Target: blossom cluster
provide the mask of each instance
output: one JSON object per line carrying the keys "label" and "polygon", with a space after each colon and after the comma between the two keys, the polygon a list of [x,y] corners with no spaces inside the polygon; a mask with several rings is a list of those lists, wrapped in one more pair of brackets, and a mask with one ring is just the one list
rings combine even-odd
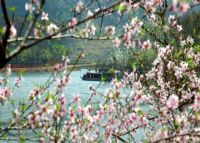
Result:
{"label": "blossom cluster", "polygon": [[[41,10],[41,17],[34,29],[32,34],[36,37],[56,35],[62,34],[66,31],[90,38],[96,35],[97,31],[96,23],[95,19],[102,16],[109,17],[112,12],[117,12],[118,17],[136,11],[141,8],[145,16],[134,16],[122,26],[123,30],[118,32],[116,27],[111,24],[104,26],[103,34],[109,38],[113,38],[112,42],[115,47],[121,48],[123,46],[133,51],[143,51],[154,50],[156,55],[153,62],[150,66],[150,70],[140,72],[137,66],[133,68],[131,72],[124,72],[122,80],[112,79],[110,86],[104,93],[100,93],[91,85],[89,89],[91,96],[86,104],[82,102],[80,96],[70,97],[67,96],[65,89],[70,81],[69,75],[71,72],[67,71],[68,63],[67,57],[63,57],[63,61],[59,64],[55,65],[54,70],[51,76],[44,85],[33,87],[29,94],[27,105],[23,102],[14,110],[13,115],[16,119],[11,120],[7,127],[1,131],[6,133],[12,129],[16,129],[20,130],[29,129],[35,133],[41,142],[108,142],[108,143],[120,141],[125,142],[134,141],[141,132],[145,135],[136,141],[157,142],[178,142],[182,141],[189,142],[199,142],[200,98],[200,88],[199,66],[200,62],[199,45],[192,36],[183,34],[183,27],[176,21],[176,16],[170,13],[173,12],[183,15],[190,7],[190,3],[184,1],[174,0],[168,5],[167,1],[155,0],[144,0],[140,2],[132,0],[124,1],[120,1],[111,8],[105,9],[100,8],[95,10],[88,9],[83,1],[79,1],[74,8],[75,13],[63,26],[51,21],[48,12],[39,9],[41,3],[37,0],[33,0],[26,3],[25,8],[29,15],[33,15]],[[15,79],[15,83],[12,89],[7,83],[11,70],[9,65],[5,72],[5,76],[0,81],[0,102],[4,104],[8,102],[15,106],[11,99],[14,88],[20,88],[21,77]],[[10,38],[15,38],[17,35],[17,31],[13,23],[10,28]],[[94,96],[99,96],[101,102],[95,102]],[[146,69],[144,62],[139,59],[142,68]],[[81,20],[82,11],[84,11],[85,20]],[[85,22],[81,28],[77,26]],[[79,57],[84,58],[83,52]],[[115,36],[120,33],[122,36]],[[137,56],[137,54],[132,55]]]}

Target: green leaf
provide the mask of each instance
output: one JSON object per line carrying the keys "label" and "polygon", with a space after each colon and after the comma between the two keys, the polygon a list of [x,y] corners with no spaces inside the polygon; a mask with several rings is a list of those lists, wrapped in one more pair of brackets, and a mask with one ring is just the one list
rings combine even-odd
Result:
{"label": "green leaf", "polygon": [[119,11],[123,13],[125,10],[126,12],[127,6],[118,5],[114,7],[114,11],[115,10]]}
{"label": "green leaf", "polygon": [[135,69],[136,69],[137,65],[137,63],[135,62],[132,63],[132,68]]}
{"label": "green leaf", "polygon": [[186,63],[188,63],[189,68],[192,68],[196,66],[196,65],[193,60],[192,58],[187,58],[186,61]]}
{"label": "green leaf", "polygon": [[13,107],[14,105],[14,100],[12,99],[10,99],[10,102]]}
{"label": "green leaf", "polygon": [[32,16],[30,14],[27,18],[28,21],[31,21],[32,20]]}
{"label": "green leaf", "polygon": [[101,76],[101,81],[106,81],[106,76],[104,75]]}
{"label": "green leaf", "polygon": [[16,8],[17,7],[13,6],[8,9],[12,12],[16,12]]}
{"label": "green leaf", "polygon": [[20,143],[25,143],[25,140],[23,136],[20,136]]}
{"label": "green leaf", "polygon": [[[197,53],[200,53],[200,45],[196,45],[194,48]],[[199,37],[200,37],[200,36],[199,35]]]}
{"label": "green leaf", "polygon": [[0,27],[0,34],[3,34],[5,31],[3,27]]}
{"label": "green leaf", "polygon": [[88,120],[85,118],[84,117],[83,122],[84,125],[88,124]]}
{"label": "green leaf", "polygon": [[28,107],[24,104],[22,104],[21,106],[21,110],[23,113],[26,109]]}
{"label": "green leaf", "polygon": [[140,109],[138,110],[137,110],[136,114],[139,116],[143,116],[144,114],[144,112]]}
{"label": "green leaf", "polygon": [[74,105],[72,108],[75,113],[77,111],[77,107]]}
{"label": "green leaf", "polygon": [[175,45],[176,44],[176,40],[174,39],[173,39],[170,41],[170,45]]}
{"label": "green leaf", "polygon": [[114,74],[115,73],[115,69],[113,67],[109,69],[109,73]]}
{"label": "green leaf", "polygon": [[148,143],[148,140],[144,140],[141,142],[145,143]]}
{"label": "green leaf", "polygon": [[7,134],[8,133],[4,134],[2,138],[5,139],[7,138]]}

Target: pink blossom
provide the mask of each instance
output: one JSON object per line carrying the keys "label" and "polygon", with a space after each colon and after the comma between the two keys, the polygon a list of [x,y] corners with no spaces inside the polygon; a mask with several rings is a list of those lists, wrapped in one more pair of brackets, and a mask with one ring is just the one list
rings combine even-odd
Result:
{"label": "pink blossom", "polygon": [[157,21],[156,15],[155,14],[151,14],[149,18],[151,19],[149,20],[153,22],[152,23],[157,25],[156,21],[157,23]]}
{"label": "pink blossom", "polygon": [[175,75],[177,78],[178,79],[182,78],[183,76],[183,72],[184,72],[181,67],[175,66]]}
{"label": "pink blossom", "polygon": [[186,40],[182,40],[181,39],[180,44],[182,47],[186,45]]}
{"label": "pink blossom", "polygon": [[181,25],[177,25],[177,28],[178,32],[182,31],[183,29]]}
{"label": "pink blossom", "polygon": [[72,18],[68,25],[71,27],[73,27],[77,25],[78,21],[75,17],[73,18]]}
{"label": "pink blossom", "polygon": [[29,99],[33,102],[36,98],[38,98],[40,93],[39,90],[38,90],[34,88],[34,89],[31,90],[29,95]]}
{"label": "pink blossom", "polygon": [[166,25],[164,26],[163,27],[164,32],[168,32],[169,30],[169,26]]}
{"label": "pink blossom", "polygon": [[41,20],[46,21],[48,21],[49,20],[48,15],[48,13],[43,12],[42,15]]}
{"label": "pink blossom", "polygon": [[175,67],[175,63],[171,61],[169,61],[167,65],[167,68],[170,70],[174,68]]}
{"label": "pink blossom", "polygon": [[33,32],[34,36],[38,36],[39,34],[39,29],[38,28],[34,28]]}
{"label": "pink blossom", "polygon": [[179,14],[183,14],[184,13],[190,8],[189,3],[185,2],[181,2],[177,0],[173,0],[172,4],[169,6],[169,10],[172,11],[177,12]]}
{"label": "pink blossom", "polygon": [[62,94],[59,98],[58,100],[61,105],[65,105],[66,103],[66,98],[64,94]]}
{"label": "pink blossom", "polygon": [[144,41],[142,44],[142,48],[144,49],[148,49],[152,48],[152,44],[151,44],[150,40],[146,40],[148,41]]}
{"label": "pink blossom", "polygon": [[153,5],[157,5],[161,3],[161,0],[152,0]]}
{"label": "pink blossom", "polygon": [[154,140],[156,140],[167,137],[168,135],[168,131],[165,129],[161,129],[159,130],[158,130],[154,136]]}
{"label": "pink blossom", "polygon": [[7,87],[0,89],[0,95],[2,95],[2,96],[7,98],[8,97],[11,95],[11,90]]}
{"label": "pink blossom", "polygon": [[180,65],[183,71],[186,71],[188,68],[188,63],[187,63],[183,61],[182,62],[181,60]]}
{"label": "pink blossom", "polygon": [[83,58],[85,57],[85,53],[81,53],[80,57]]}
{"label": "pink blossom", "polygon": [[25,10],[30,12],[31,14],[35,9],[35,8],[32,3],[26,3],[25,6]]}
{"label": "pink blossom", "polygon": [[73,98],[73,102],[78,103],[80,102],[80,97],[79,96],[76,96]]}
{"label": "pink blossom", "polygon": [[91,92],[93,89],[92,85],[89,85],[88,88]]}
{"label": "pink blossom", "polygon": [[11,38],[15,38],[17,34],[17,31],[14,25],[11,25],[10,32],[10,36]]}
{"label": "pink blossom", "polygon": [[79,13],[80,13],[83,8],[83,3],[84,2],[80,1],[76,4],[75,11]]}
{"label": "pink blossom", "polygon": [[111,36],[115,34],[115,27],[113,26],[108,26],[104,28],[106,29],[105,30],[106,34],[110,35]]}
{"label": "pink blossom", "polygon": [[38,0],[32,0],[32,2],[33,4],[38,2]]}
{"label": "pink blossom", "polygon": [[189,7],[189,3],[180,3],[178,10],[178,12],[183,13],[184,13],[188,10],[190,6]]}
{"label": "pink blossom", "polygon": [[190,44],[194,44],[194,39],[190,36],[188,36],[187,39],[187,43]]}
{"label": "pink blossom", "polygon": [[90,17],[94,16],[93,15],[93,13],[89,10],[88,9],[87,18]]}
{"label": "pink blossom", "polygon": [[147,1],[146,3],[145,1],[145,6],[144,6],[147,11],[151,11],[153,7],[154,2],[153,4],[151,1]]}
{"label": "pink blossom", "polygon": [[20,86],[20,79],[19,78],[15,78],[15,86],[18,87]]}
{"label": "pink blossom", "polygon": [[56,64],[55,67],[56,72],[57,71],[61,71],[63,69],[63,65],[61,64]]}
{"label": "pink blossom", "polygon": [[[123,36],[122,40],[118,38],[113,37],[113,45],[118,47],[123,43],[127,47],[131,49],[126,51],[134,52],[133,59],[137,58],[140,53],[141,49],[132,49],[133,44],[138,41],[137,47],[144,49],[154,48],[156,56],[154,62],[141,73],[134,69],[132,72],[125,72],[123,80],[113,79],[109,87],[104,90],[102,94],[91,85],[89,86],[90,96],[88,100],[90,105],[84,106],[78,96],[72,97],[72,102],[66,102],[65,87],[69,81],[69,77],[66,71],[67,65],[67,57],[64,56],[61,63],[55,66],[52,76],[47,83],[30,91],[30,103],[27,100],[27,104],[33,103],[32,109],[23,114],[27,116],[28,123],[31,128],[37,128],[37,131],[41,132],[41,139],[45,142],[60,142],[64,141],[69,142],[100,142],[115,142],[115,137],[119,137],[130,142],[125,134],[128,133],[134,137],[140,132],[139,128],[143,129],[147,129],[144,137],[147,138],[147,142],[153,142],[161,139],[161,142],[165,142],[162,138],[167,138],[166,142],[187,141],[194,142],[196,134],[192,132],[189,137],[181,136],[175,137],[180,134],[190,132],[190,128],[194,131],[192,127],[198,128],[197,124],[200,120],[199,112],[200,108],[198,104],[200,100],[199,91],[200,79],[198,73],[198,65],[200,61],[200,57],[197,51],[190,44],[194,44],[194,39],[190,37],[186,37],[180,32],[184,29],[178,23],[174,15],[170,15],[166,24],[162,24],[162,18],[156,17],[157,14],[166,9],[164,1],[158,0],[145,0],[138,2],[135,7],[132,0],[120,2],[119,7],[121,8],[120,13],[127,11],[131,12],[134,8],[141,7],[146,9],[145,27],[154,30],[148,26],[148,19],[152,22],[152,26],[162,30],[163,29],[166,35],[167,39],[171,40],[170,34],[178,34],[177,40],[174,45],[186,45],[190,48],[180,47],[184,50],[178,50],[171,45],[167,45],[163,38],[164,43],[148,34],[150,40],[144,40],[143,36],[143,32],[140,34],[143,23],[141,18],[133,18],[131,21],[124,24],[124,30],[118,33]],[[85,22],[86,28],[82,30],[74,27],[78,25],[77,19],[72,17],[69,25],[63,28],[67,30],[74,29],[73,34],[84,34],[88,37],[96,34],[96,28],[91,19]],[[8,87],[7,75],[11,72],[8,68],[4,78],[0,79],[1,83],[0,90],[0,102],[5,102],[11,94],[13,88]],[[56,25],[45,21],[41,34],[53,34],[60,30]],[[172,3],[173,11],[184,13],[187,7],[181,6],[184,2],[178,0]],[[107,26],[104,34],[108,36],[114,36],[117,29],[113,26]],[[75,8],[76,13],[82,12],[83,7],[82,3],[78,3]],[[98,11],[100,16],[106,16],[111,10],[100,12],[104,7]],[[177,109],[179,105],[183,105],[182,111],[175,113],[171,111]],[[141,61],[140,68],[146,68],[146,61]],[[14,83],[18,88],[20,79],[15,79]],[[101,99],[91,98],[98,93]],[[85,11],[79,18],[84,21]],[[14,117],[21,113],[14,110]],[[193,63],[195,68],[188,63],[188,59]],[[184,55],[181,59],[175,55]],[[48,20],[48,16],[45,17],[41,20]],[[55,125],[59,125],[57,133]],[[172,128],[169,128],[169,123],[172,123]],[[88,12],[89,17],[94,14]],[[38,29],[36,29],[36,35],[38,35]],[[173,138],[168,139],[172,134]],[[56,83],[56,88],[52,87]],[[110,0],[105,1],[111,3]],[[85,57],[82,53],[81,57]],[[185,105],[182,103],[190,103]],[[129,88],[124,88],[128,85]],[[190,109],[192,106],[193,112]],[[173,128],[175,124],[177,127]]]}
{"label": "pink blossom", "polygon": [[48,25],[47,28],[47,33],[51,35],[52,34],[58,31],[60,29],[56,26],[58,25],[56,25],[52,23]]}
{"label": "pink blossom", "polygon": [[112,41],[114,44],[117,49],[119,47],[121,42],[119,38],[118,37],[116,38]]}
{"label": "pink blossom", "polygon": [[130,47],[132,43],[131,38],[131,33],[130,32],[126,32],[124,35],[123,39],[126,47],[129,48]]}
{"label": "pink blossom", "polygon": [[175,21],[175,16],[174,15],[170,15],[168,18],[168,22],[171,23],[174,21]]}
{"label": "pink blossom", "polygon": [[179,104],[179,99],[177,95],[173,94],[173,96],[172,94],[166,102],[166,105],[168,109],[172,109],[172,110],[177,108]]}
{"label": "pink blossom", "polygon": [[62,80],[61,80],[58,78],[56,78],[56,85],[59,87],[63,86],[62,85]]}
{"label": "pink blossom", "polygon": [[110,125],[106,125],[105,137],[108,138],[112,135],[113,131],[112,127]]}
{"label": "pink blossom", "polygon": [[89,37],[91,35],[95,35],[96,31],[96,28],[93,23],[92,24],[90,20],[86,25],[85,33],[86,37]]}
{"label": "pink blossom", "polygon": [[122,9],[127,6],[127,2],[121,2],[119,6],[118,14],[121,14],[123,12]]}

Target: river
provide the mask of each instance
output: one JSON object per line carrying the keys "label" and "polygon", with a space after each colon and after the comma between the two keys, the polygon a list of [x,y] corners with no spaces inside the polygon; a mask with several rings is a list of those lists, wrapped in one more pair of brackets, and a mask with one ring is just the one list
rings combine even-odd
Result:
{"label": "river", "polygon": [[[68,85],[66,86],[65,90],[65,94],[68,101],[71,101],[74,96],[80,96],[82,102],[84,103],[88,100],[91,95],[91,94],[88,88],[90,84],[91,85],[95,88],[101,83],[97,81],[83,81],[81,78],[81,76],[88,70],[80,70],[78,71],[73,71],[70,75],[70,81]],[[52,74],[48,72],[27,72],[22,75],[23,79],[20,83],[20,87],[14,89],[11,98],[14,100],[15,104],[24,99],[28,99],[30,91],[34,86],[35,85],[41,85],[45,83],[50,76]],[[1,104],[0,107],[0,120],[5,119],[7,120],[12,114],[13,113],[7,112],[9,108],[14,108],[9,105],[9,104],[4,107]],[[106,91],[104,90],[110,86],[110,84],[108,83],[106,83],[102,82],[98,89],[98,92],[103,93]],[[15,73],[11,73],[13,74],[9,77],[8,84],[11,88],[12,87],[16,77],[19,76]],[[54,85],[51,86],[54,87]]]}
{"label": "river", "polygon": [[[91,85],[95,88],[98,87],[98,86],[100,82],[94,81],[82,81],[81,76],[88,70],[80,70],[78,71],[73,71],[70,75],[70,81],[65,90],[65,94],[68,101],[72,101],[73,96],[78,95],[79,95],[83,103],[84,103],[88,100],[91,95],[90,90],[89,92],[88,86]],[[33,85],[40,85],[44,84],[49,77],[50,77],[51,73],[45,72],[35,72],[29,73],[31,72],[27,72],[23,74],[23,79],[20,83],[20,88],[16,88],[13,92],[11,98],[15,100],[14,101],[17,108],[17,106],[18,102],[24,99],[28,99],[30,90],[35,86]],[[9,104],[8,104],[5,106],[0,105],[0,121],[7,121],[11,119],[12,117],[12,112],[8,112],[14,110],[14,108]],[[110,83],[106,83],[102,82],[98,89],[98,92],[102,93],[106,92],[104,91],[111,86]],[[13,74],[9,77],[9,81],[8,85],[12,87],[14,82],[17,75],[16,73],[11,73]],[[144,134],[142,130],[140,130],[136,135],[135,137],[136,141],[140,140],[142,139]],[[103,98],[97,95],[95,98],[95,102],[96,100],[100,100]],[[11,143],[15,143],[15,141],[11,141]],[[2,143],[5,141],[0,141],[0,143]]]}

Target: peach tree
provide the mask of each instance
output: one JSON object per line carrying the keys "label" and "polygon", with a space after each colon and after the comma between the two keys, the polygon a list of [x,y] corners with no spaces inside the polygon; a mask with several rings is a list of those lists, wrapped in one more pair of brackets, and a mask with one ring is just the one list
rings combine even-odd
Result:
{"label": "peach tree", "polygon": [[[16,108],[12,111],[12,116],[10,120],[1,123],[0,130],[0,140],[9,140],[25,142],[29,141],[34,142],[156,142],[200,142],[200,127],[199,129],[200,113],[200,80],[199,76],[200,60],[200,47],[197,39],[193,39],[190,35],[183,34],[184,29],[177,21],[177,17],[181,18],[186,13],[194,8],[198,9],[199,1],[175,0],[170,1],[164,0],[98,0],[78,1],[70,11],[73,15],[67,21],[58,23],[53,21],[48,13],[44,8],[48,1],[42,0],[29,0],[23,5],[26,11],[26,15],[20,29],[15,27],[14,18],[9,12],[5,0],[0,0],[4,25],[1,29],[0,52],[0,68],[7,67],[0,81],[0,106],[5,106],[12,105]],[[86,103],[81,102],[80,97],[68,97],[64,91],[70,80],[69,74],[72,72],[67,70],[68,62],[68,57],[63,57],[62,62],[56,65],[51,75],[44,85],[33,87],[28,96],[28,99],[21,101],[19,105],[15,106],[12,93],[16,88],[20,88],[21,77],[17,77],[15,81],[9,81],[8,77],[12,71],[9,62],[23,51],[45,41],[61,38],[71,38],[94,40],[110,40],[115,48],[126,48],[130,49],[131,55],[137,59],[137,64],[133,62],[133,67],[131,72],[124,72],[123,79],[119,80],[113,79],[110,87],[104,93],[100,93],[97,88],[89,85],[90,97]],[[155,54],[153,61],[147,69],[146,61],[140,57],[140,53],[151,49]],[[9,45],[16,42],[16,48],[10,52],[8,49]],[[110,25],[104,24],[107,20],[115,19],[114,23]],[[83,58],[84,54],[80,53],[75,63]],[[100,103],[95,102],[95,96],[99,96],[101,99]],[[138,62],[143,71],[139,73],[137,67]],[[11,88],[8,82],[15,82]]]}

